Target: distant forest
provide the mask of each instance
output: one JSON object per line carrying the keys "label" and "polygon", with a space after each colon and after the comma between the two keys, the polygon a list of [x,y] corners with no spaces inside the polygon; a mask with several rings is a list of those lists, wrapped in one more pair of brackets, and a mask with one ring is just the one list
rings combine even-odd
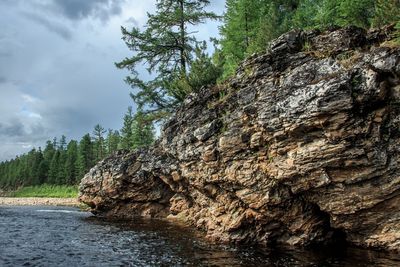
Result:
{"label": "distant forest", "polygon": [[[135,90],[130,94],[139,110],[133,115],[131,107],[124,118],[124,127],[119,131],[105,130],[98,124],[91,135],[85,134],[80,141],[71,140],[67,145],[65,137],[48,141],[44,149],[34,149],[26,154],[0,164],[0,187],[6,188],[47,183],[52,184],[77,184],[86,172],[99,160],[119,149],[134,149],[152,144],[154,137],[153,122],[163,120],[176,110],[188,94],[195,93],[201,89],[221,83],[234,74],[237,67],[248,55],[265,51],[271,40],[292,29],[326,29],[330,27],[352,25],[367,29],[396,23],[398,38],[400,29],[400,0],[225,0],[226,9],[223,15],[209,11],[210,0],[157,0],[155,14],[148,14],[148,22],[143,29],[135,27],[130,29],[122,27],[122,37],[132,54],[115,65],[121,69],[128,69],[131,74],[124,80]],[[220,39],[210,40],[214,47],[214,53],[209,56],[205,40],[196,40],[194,28],[209,20],[221,20]],[[136,66],[145,64],[153,80],[143,80]]]}
{"label": "distant forest", "polygon": [[132,108],[128,108],[128,110],[124,117],[124,125],[120,131],[112,130],[106,130],[99,124],[95,126],[91,135],[87,134],[82,137],[79,142],[71,139],[68,143],[65,135],[58,139],[49,140],[44,148],[32,149],[29,153],[19,156],[14,159],[0,163],[0,188],[6,189],[14,189],[23,186],[32,186],[44,184],[59,185],[77,185],[83,177],[97,162],[116,151],[122,149],[130,150],[150,145],[154,140],[154,128],[151,122],[144,121],[142,112],[132,114]]}

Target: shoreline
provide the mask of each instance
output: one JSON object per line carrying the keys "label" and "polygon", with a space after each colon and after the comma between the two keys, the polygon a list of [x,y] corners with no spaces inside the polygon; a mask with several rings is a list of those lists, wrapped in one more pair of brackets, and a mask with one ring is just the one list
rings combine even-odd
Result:
{"label": "shoreline", "polygon": [[59,198],[37,197],[24,197],[20,198],[16,197],[0,197],[0,206],[60,206],[81,207],[82,205],[83,204],[79,202],[77,198]]}

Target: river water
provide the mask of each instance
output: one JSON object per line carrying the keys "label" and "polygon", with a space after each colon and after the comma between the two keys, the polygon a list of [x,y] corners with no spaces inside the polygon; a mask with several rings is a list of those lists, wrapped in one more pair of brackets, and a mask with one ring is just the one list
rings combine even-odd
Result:
{"label": "river water", "polygon": [[280,249],[282,250],[263,250],[252,247],[240,247],[213,245],[200,238],[197,233],[164,221],[154,220],[138,220],[133,223],[123,222],[105,222],[75,208],[55,207],[0,207],[0,266],[91,266],[95,267],[102,266],[332,266],[336,267],[349,266],[400,266],[400,255],[382,253],[351,248],[326,249],[315,251]]}

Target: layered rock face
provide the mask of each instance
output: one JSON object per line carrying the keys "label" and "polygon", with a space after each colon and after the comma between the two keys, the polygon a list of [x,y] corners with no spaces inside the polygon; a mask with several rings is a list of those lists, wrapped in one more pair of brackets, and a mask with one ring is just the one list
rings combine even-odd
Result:
{"label": "layered rock face", "polygon": [[392,28],[388,27],[368,32],[357,28],[333,29],[327,32],[309,31],[292,31],[274,41],[266,54],[253,56],[243,63],[234,77],[224,85],[203,90],[196,95],[190,96],[172,118],[165,124],[161,138],[152,148],[131,153],[120,152],[102,161],[85,176],[80,187],[80,200],[92,207],[93,211],[104,216],[131,218],[138,216],[178,218],[200,229],[212,240],[263,244],[307,245],[331,241],[339,236],[358,246],[400,250],[400,48],[391,42]]}

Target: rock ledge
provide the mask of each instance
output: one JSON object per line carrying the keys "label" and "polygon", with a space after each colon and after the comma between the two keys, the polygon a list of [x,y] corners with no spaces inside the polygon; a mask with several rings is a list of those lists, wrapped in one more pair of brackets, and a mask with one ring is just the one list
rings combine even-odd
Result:
{"label": "rock ledge", "polygon": [[222,242],[254,243],[268,245],[273,243],[302,246],[329,242],[340,236],[354,245],[400,251],[400,48],[392,43],[392,27],[369,31],[348,27],[323,32],[313,31],[291,31],[273,42],[267,53],[250,57],[240,67],[235,77],[222,86],[202,90],[198,95],[191,95],[173,117],[165,124],[161,138],[151,149],[132,152],[120,152],[102,161],[87,174],[80,185],[80,200],[92,207],[94,213],[104,216],[131,218],[139,216],[164,218],[168,216],[178,218],[204,231],[209,239]]}

